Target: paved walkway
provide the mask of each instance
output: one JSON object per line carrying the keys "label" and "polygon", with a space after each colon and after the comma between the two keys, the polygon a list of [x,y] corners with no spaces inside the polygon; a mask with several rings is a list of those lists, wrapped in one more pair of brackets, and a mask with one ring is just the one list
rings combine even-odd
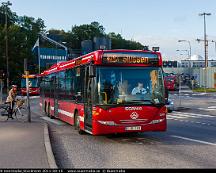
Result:
{"label": "paved walkway", "polygon": [[[23,116],[17,112],[17,118],[11,119],[6,121],[7,117],[3,116],[0,116],[0,168],[57,168],[54,157],[53,155],[49,137],[48,128],[47,124],[39,117],[42,115],[37,115],[32,110],[31,117],[31,123],[28,122],[28,118],[27,114],[26,109],[21,109]],[[35,104],[32,100],[33,104]]]}
{"label": "paved walkway", "polygon": [[45,123],[35,122],[30,123],[26,122],[18,122],[12,121],[2,122],[1,120],[0,125],[0,168],[50,168],[48,162],[45,145],[44,144],[44,129]]}
{"label": "paved walkway", "polygon": [[181,88],[181,92],[184,93],[193,93],[193,91],[186,85],[182,85]]}

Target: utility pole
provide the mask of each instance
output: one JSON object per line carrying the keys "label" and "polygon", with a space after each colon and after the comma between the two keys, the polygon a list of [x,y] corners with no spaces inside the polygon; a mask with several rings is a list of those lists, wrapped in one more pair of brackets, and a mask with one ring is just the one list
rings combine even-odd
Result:
{"label": "utility pole", "polygon": [[[205,13],[200,13],[199,16],[203,16],[204,18],[204,45],[205,59],[205,91],[206,93],[207,83],[207,74],[208,60],[208,42],[206,32],[206,16],[210,16],[211,14],[212,13],[207,13],[203,12]],[[198,42],[198,39],[197,40]]]}
{"label": "utility pole", "polygon": [[5,48],[6,64],[6,68],[7,84],[7,91],[9,91],[9,63],[8,48],[8,6],[9,6],[13,5],[8,1],[9,2],[2,2],[3,8],[4,6],[5,14]]}
{"label": "utility pole", "polygon": [[212,14],[210,13],[204,13],[206,12],[199,14],[199,16],[203,16],[204,18],[204,44],[205,58],[205,67],[208,67],[208,44],[206,32],[206,16],[205,18],[206,15],[209,16]]}
{"label": "utility pole", "polygon": [[4,74],[3,70],[0,70],[0,104],[4,103],[3,102],[3,80]]}

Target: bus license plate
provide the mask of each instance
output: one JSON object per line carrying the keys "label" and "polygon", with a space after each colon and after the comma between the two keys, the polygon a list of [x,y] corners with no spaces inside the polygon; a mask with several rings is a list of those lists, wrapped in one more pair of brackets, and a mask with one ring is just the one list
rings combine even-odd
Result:
{"label": "bus license plate", "polygon": [[125,130],[130,131],[141,130],[141,126],[135,126],[131,127],[126,127]]}

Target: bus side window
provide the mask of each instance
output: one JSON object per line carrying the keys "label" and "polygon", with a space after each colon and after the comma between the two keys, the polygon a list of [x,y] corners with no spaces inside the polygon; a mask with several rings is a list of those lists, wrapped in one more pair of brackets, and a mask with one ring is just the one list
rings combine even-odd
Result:
{"label": "bus side window", "polygon": [[83,86],[84,86],[85,72],[85,68],[83,67],[78,67],[74,70],[76,70],[75,87],[75,94],[77,98],[75,98],[79,101],[77,102],[83,102],[84,91]]}
{"label": "bus side window", "polygon": [[66,78],[65,83],[66,95],[65,99],[68,100],[75,100],[75,94],[74,87],[75,73],[74,69],[68,69],[70,70],[66,70],[66,74],[65,78],[66,76],[65,80]]}
{"label": "bus side window", "polygon": [[58,73],[58,83],[59,81],[58,85],[59,93],[59,98],[62,100],[66,99],[65,98],[65,71],[62,71]]}

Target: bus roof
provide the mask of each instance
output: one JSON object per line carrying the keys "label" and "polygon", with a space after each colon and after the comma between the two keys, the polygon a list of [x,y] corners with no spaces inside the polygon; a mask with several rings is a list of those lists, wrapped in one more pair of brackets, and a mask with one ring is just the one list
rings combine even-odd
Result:
{"label": "bus roof", "polygon": [[[86,64],[91,63],[91,62],[96,65],[108,65],[107,63],[105,64],[102,61],[102,55],[106,53],[146,53],[154,55],[157,55],[157,66],[162,66],[162,58],[160,52],[158,52],[147,50],[149,51],[143,50],[132,50],[120,49],[117,49],[113,50],[98,50],[87,54],[73,59],[65,62],[60,62],[51,66],[50,68],[42,72],[40,75],[41,76],[47,75],[52,73],[64,70],[78,66]],[[140,64],[132,63],[129,65],[128,63],[127,66],[130,66],[133,64],[133,66],[150,66],[145,64]],[[112,64],[113,66],[113,61],[110,65]],[[123,63],[120,64],[123,65]]]}

